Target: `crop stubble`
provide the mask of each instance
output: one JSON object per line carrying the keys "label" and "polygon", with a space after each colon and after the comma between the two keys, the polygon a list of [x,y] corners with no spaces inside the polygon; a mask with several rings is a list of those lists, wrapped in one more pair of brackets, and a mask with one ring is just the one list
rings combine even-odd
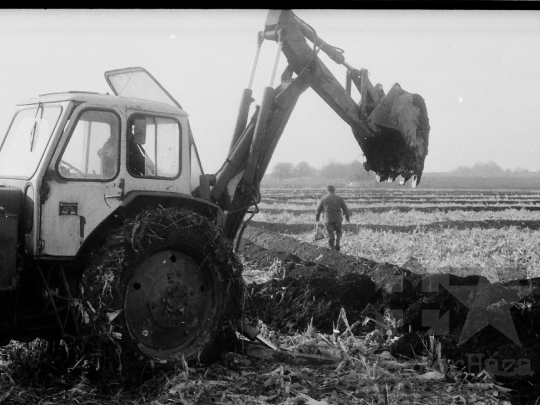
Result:
{"label": "crop stubble", "polygon": [[[413,257],[430,272],[443,272],[451,268],[474,268],[494,281],[511,279],[536,277],[540,275],[540,195],[539,191],[505,192],[484,191],[466,192],[461,190],[438,192],[431,190],[412,191],[344,190],[339,192],[346,200],[353,213],[351,224],[344,227],[342,252],[376,261],[402,265]],[[317,200],[324,194],[324,190],[264,190],[261,212],[254,220],[270,223],[274,232],[280,232],[320,246],[326,246],[326,240],[314,242],[313,237],[314,216]],[[428,207],[430,212],[421,212]],[[403,211],[404,205],[409,211]]]}

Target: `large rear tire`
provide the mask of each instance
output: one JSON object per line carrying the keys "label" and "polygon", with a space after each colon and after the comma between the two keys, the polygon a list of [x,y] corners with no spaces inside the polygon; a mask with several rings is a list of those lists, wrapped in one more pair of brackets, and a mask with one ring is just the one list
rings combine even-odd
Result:
{"label": "large rear tire", "polygon": [[133,220],[129,220],[120,228],[110,233],[105,244],[94,254],[81,282],[82,307],[89,302],[88,309],[83,317],[83,326],[87,335],[97,336],[105,342],[116,342],[124,357],[124,362],[140,356],[141,352],[151,359],[174,361],[179,359],[209,361],[215,359],[226,339],[234,335],[233,327],[242,316],[243,286],[240,261],[232,252],[232,245],[219,228],[206,218],[188,210],[170,208],[142,212]]}

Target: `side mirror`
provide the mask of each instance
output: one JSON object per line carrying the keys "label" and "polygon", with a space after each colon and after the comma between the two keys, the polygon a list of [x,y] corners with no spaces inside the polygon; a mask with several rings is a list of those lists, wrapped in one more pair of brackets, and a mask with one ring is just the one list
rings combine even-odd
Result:
{"label": "side mirror", "polygon": [[134,141],[136,144],[143,145],[146,143],[146,121],[143,117],[142,119],[136,119],[134,122]]}
{"label": "side mirror", "polygon": [[200,176],[200,186],[196,188],[200,189],[199,190],[199,197],[204,199],[210,201],[210,195],[211,189],[209,188],[216,185],[216,175],[214,174],[203,174],[201,175]]}

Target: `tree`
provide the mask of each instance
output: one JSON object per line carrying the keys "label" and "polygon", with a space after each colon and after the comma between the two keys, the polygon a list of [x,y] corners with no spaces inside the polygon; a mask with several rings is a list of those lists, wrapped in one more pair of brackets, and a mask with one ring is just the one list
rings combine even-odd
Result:
{"label": "tree", "polygon": [[350,163],[349,168],[349,172],[348,179],[352,181],[360,181],[364,180],[369,179],[369,174],[364,168],[362,162],[358,161],[359,160],[355,160]]}
{"label": "tree", "polygon": [[528,169],[520,167],[516,168],[513,172],[513,173],[520,174],[526,174],[530,173]]}
{"label": "tree", "polygon": [[453,173],[466,176],[492,177],[498,177],[504,174],[504,170],[496,163],[492,161],[477,163],[472,167],[461,166],[452,171]]}
{"label": "tree", "polygon": [[294,172],[294,177],[300,177],[300,178],[313,176],[314,175],[316,170],[310,165],[306,162],[301,162],[296,165]]}
{"label": "tree", "polygon": [[321,175],[326,178],[331,179],[343,179],[347,178],[349,173],[349,169],[347,164],[338,163],[334,162],[330,162],[321,169]]}
{"label": "tree", "polygon": [[330,179],[339,179],[353,181],[361,181],[369,179],[369,175],[364,168],[362,162],[355,160],[350,163],[341,163],[331,162],[324,166],[320,171],[321,176]]}
{"label": "tree", "polygon": [[276,177],[281,180],[293,177],[294,171],[294,167],[292,163],[278,163],[274,166],[273,175]]}

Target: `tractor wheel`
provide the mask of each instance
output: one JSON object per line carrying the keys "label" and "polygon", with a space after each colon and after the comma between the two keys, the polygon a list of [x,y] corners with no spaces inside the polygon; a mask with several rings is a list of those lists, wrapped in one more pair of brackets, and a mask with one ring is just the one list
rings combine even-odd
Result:
{"label": "tractor wheel", "polygon": [[173,208],[165,209],[144,211],[109,235],[103,247],[94,254],[81,282],[81,302],[83,325],[87,335],[98,336],[105,342],[115,341],[130,360],[141,356],[133,350],[140,350],[152,359],[172,361],[180,359],[210,361],[220,352],[221,343],[225,337],[235,336],[230,325],[235,325],[242,315],[243,287],[240,262],[232,252],[232,244],[211,221],[191,211]]}

